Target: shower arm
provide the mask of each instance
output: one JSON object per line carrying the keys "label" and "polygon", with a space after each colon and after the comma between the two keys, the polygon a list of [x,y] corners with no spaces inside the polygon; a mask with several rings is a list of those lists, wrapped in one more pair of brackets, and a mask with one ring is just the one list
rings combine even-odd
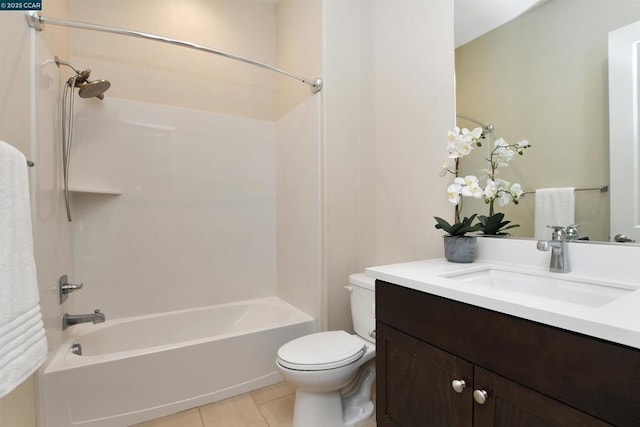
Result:
{"label": "shower arm", "polygon": [[243,62],[279,73],[304,83],[310,86],[313,93],[318,93],[322,88],[324,82],[320,79],[309,79],[286,71],[278,68],[249,58],[189,42],[157,35],[120,28],[75,21],[69,21],[43,17],[36,12],[26,12],[26,17],[28,25],[38,31],[43,31],[45,22],[54,25],[111,33],[146,39],[188,48],[206,52]]}
{"label": "shower arm", "polygon": [[68,67],[72,69],[77,75],[81,75],[82,71],[69,62],[61,60],[56,56],[54,59],[57,66],[60,67],[60,65],[63,65]]}

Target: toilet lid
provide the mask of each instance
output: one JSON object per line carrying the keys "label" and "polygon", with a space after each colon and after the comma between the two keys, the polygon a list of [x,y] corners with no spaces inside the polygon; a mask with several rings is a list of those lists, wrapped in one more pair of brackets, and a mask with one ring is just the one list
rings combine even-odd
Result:
{"label": "toilet lid", "polygon": [[279,363],[284,367],[296,370],[311,370],[309,371],[332,369],[345,366],[361,358],[367,347],[364,341],[343,331],[327,331],[301,337],[288,342],[279,349],[277,354]]}

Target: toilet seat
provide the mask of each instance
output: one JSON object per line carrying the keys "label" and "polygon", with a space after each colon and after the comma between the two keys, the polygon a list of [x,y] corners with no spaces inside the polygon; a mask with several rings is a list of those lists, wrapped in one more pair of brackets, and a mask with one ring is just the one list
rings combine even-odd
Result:
{"label": "toilet seat", "polygon": [[367,349],[366,343],[360,338],[342,331],[327,331],[301,337],[287,343],[278,350],[277,357],[278,363],[286,368],[305,371],[316,371],[333,369],[345,366],[358,360],[364,355]]}

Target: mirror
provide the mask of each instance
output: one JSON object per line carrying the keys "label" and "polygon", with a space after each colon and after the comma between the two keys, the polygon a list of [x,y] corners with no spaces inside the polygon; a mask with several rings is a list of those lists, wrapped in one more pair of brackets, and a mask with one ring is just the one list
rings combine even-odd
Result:
{"label": "mirror", "polygon": [[[538,4],[521,15],[456,49],[456,69],[457,113],[485,123],[492,123],[495,128],[491,138],[502,137],[511,144],[526,138],[533,146],[500,172],[503,179],[520,183],[528,194],[522,195],[519,206],[509,205],[498,210],[505,213],[505,218],[521,226],[511,230],[514,237],[534,237],[535,189],[551,187],[571,187],[596,190],[576,191],[575,196],[575,222],[580,224],[579,234],[596,241],[610,241],[610,193],[598,191],[599,186],[609,186],[609,143],[608,33],[640,19],[640,0],[550,0]],[[461,173],[478,175],[484,165],[483,154],[475,154],[464,158]],[[488,209],[483,202],[465,198],[463,214],[478,212],[485,215]],[[458,118],[458,126],[472,128],[476,124]],[[494,144],[490,139],[483,147]]]}
{"label": "mirror", "polygon": [[614,191],[611,192],[611,234],[616,241],[630,240],[640,243],[640,194],[639,163],[640,157],[638,136],[640,120],[638,116],[639,94],[638,65],[637,60],[640,53],[640,21],[638,21],[609,33],[609,65],[610,133],[610,156],[611,184]]}

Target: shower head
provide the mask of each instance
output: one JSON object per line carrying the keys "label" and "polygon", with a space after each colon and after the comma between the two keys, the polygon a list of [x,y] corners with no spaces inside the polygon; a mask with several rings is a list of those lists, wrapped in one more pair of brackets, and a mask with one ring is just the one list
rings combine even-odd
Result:
{"label": "shower head", "polygon": [[109,89],[111,85],[109,81],[102,79],[86,82],[86,81],[79,86],[80,88],[78,93],[80,97],[85,98],[89,98],[96,97],[100,99],[104,99],[104,92]]}
{"label": "shower head", "polygon": [[83,98],[89,98],[96,97],[100,99],[104,99],[103,93],[110,88],[110,82],[103,79],[88,81],[91,71],[90,69],[80,70],[71,63],[60,60],[56,55],[55,62],[58,67],[64,65],[72,69],[77,74],[71,77],[67,82],[67,86],[79,88],[79,96]]}

